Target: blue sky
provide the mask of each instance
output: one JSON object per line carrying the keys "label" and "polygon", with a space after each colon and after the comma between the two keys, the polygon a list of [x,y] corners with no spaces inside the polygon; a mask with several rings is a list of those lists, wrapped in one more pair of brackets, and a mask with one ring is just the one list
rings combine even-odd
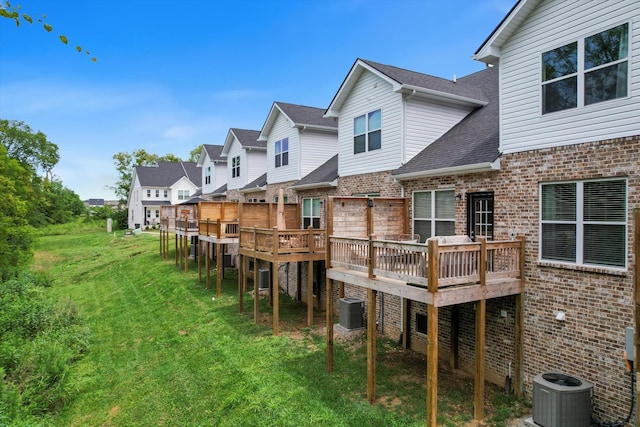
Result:
{"label": "blue sky", "polygon": [[[484,65],[470,58],[514,4],[513,0],[151,0],[13,0],[34,18],[44,13],[55,30],[47,34],[39,24],[16,26],[10,20],[0,19],[0,118],[23,121],[36,130],[42,130],[60,149],[61,159],[53,173],[82,198],[116,198],[108,188],[118,180],[112,157],[116,153],[141,148],[160,155],[171,153],[186,159],[193,148],[202,144],[223,144],[230,127],[260,130],[274,100],[326,109],[356,58],[363,58],[445,78],[460,77],[482,69]],[[91,56],[75,52],[76,44],[89,51]],[[69,45],[62,44],[57,37],[63,33],[69,40]]]}

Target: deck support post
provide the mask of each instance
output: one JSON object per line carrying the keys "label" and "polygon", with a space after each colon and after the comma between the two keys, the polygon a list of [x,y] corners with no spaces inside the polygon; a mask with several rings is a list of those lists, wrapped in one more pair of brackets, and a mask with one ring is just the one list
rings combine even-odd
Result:
{"label": "deck support post", "polygon": [[198,278],[198,282],[202,284],[202,264],[201,255],[203,251],[202,250],[202,244],[203,242],[199,239],[198,238],[197,249],[197,256]]}
{"label": "deck support post", "polygon": [[179,236],[176,232],[174,235],[175,239],[175,261],[176,267],[179,267],[180,265],[180,260],[179,241],[181,244],[181,241]]}
{"label": "deck support post", "polygon": [[238,288],[239,308],[239,312],[242,314],[244,311],[244,293],[246,289],[246,275],[244,269],[244,256],[240,254],[238,260],[239,265],[238,266],[238,275],[239,273],[238,281]]}
{"label": "deck support post", "polygon": [[426,423],[427,427],[437,427],[437,397],[438,375],[438,307],[431,305],[427,305],[427,356],[426,401]]}
{"label": "deck support post", "polygon": [[474,387],[474,420],[479,421],[484,420],[484,391],[485,369],[485,334],[486,312],[486,300],[482,299],[476,303],[475,327],[476,331],[475,348],[475,364]]}
{"label": "deck support post", "polygon": [[189,244],[187,232],[185,230],[184,241],[184,248],[183,246],[184,254],[184,267],[185,267],[184,271],[188,273],[188,264],[189,248]]}
{"label": "deck support post", "polygon": [[376,305],[377,291],[369,288],[367,291],[367,302],[368,306],[367,319],[367,398],[370,404],[374,403],[375,399],[376,347]]}
{"label": "deck support post", "polygon": [[326,300],[326,363],[327,371],[332,372],[334,368],[333,360],[334,358],[334,334],[333,311],[333,280],[327,277],[326,282],[327,295]]}
{"label": "deck support post", "polygon": [[273,311],[273,335],[279,335],[279,291],[278,276],[279,264],[276,262],[272,264],[272,288]]}
{"label": "deck support post", "polygon": [[216,243],[216,294],[219,299],[221,295],[221,283],[223,272],[223,265],[224,255],[222,252],[222,246],[218,240]]}
{"label": "deck support post", "polygon": [[313,325],[313,317],[314,313],[313,300],[314,302],[313,295],[313,288],[314,260],[308,261],[307,282],[307,325],[309,326]]}
{"label": "deck support post", "polygon": [[211,248],[211,243],[207,241],[206,243],[205,241],[205,260],[206,280],[205,288],[210,290],[210,278],[211,280],[210,273],[210,263],[211,251],[210,246]]}
{"label": "deck support post", "polygon": [[450,358],[449,358],[451,369],[459,369],[459,306],[457,305],[451,306],[450,337],[451,345]]}

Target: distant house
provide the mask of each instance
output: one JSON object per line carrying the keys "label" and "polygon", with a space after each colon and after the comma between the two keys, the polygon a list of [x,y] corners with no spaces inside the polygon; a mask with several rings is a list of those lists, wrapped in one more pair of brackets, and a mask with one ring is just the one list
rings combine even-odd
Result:
{"label": "distant house", "polygon": [[202,176],[202,194],[205,198],[210,195],[214,195],[218,189],[227,184],[227,158],[222,156],[222,152],[223,146],[219,145],[213,145],[203,144],[200,155],[197,162],[197,166],[201,168]]}
{"label": "distant house", "polygon": [[105,200],[100,198],[91,198],[89,199],[84,201],[86,207],[90,208],[93,207],[103,207],[105,204]]}
{"label": "distant house", "polygon": [[195,162],[159,162],[154,166],[137,166],[134,171],[128,202],[128,228],[140,228],[146,225],[153,225],[159,223],[161,205],[172,205],[182,203],[189,200],[200,191],[202,175]]}
{"label": "distant house", "polygon": [[262,141],[258,141],[259,131],[231,128],[228,133],[221,154],[227,158],[227,200],[244,201],[244,197],[240,190],[248,184],[266,172],[266,165],[267,157],[266,143]]}

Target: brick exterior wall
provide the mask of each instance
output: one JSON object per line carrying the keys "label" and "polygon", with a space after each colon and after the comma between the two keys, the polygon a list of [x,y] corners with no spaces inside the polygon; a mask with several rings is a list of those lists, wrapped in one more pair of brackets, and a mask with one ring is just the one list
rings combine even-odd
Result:
{"label": "brick exterior wall", "polygon": [[[454,187],[457,194],[494,191],[495,240],[507,239],[520,234],[526,236],[525,270],[526,278],[524,340],[524,392],[531,395],[534,376],[542,372],[557,371],[568,373],[594,383],[595,412],[605,418],[626,416],[629,402],[629,378],[624,369],[625,327],[633,325],[633,210],[640,207],[640,136],[503,155],[500,172],[419,179],[404,183],[405,193],[408,198],[414,190],[428,190]],[[577,180],[626,176],[628,180],[628,268],[624,273],[601,268],[575,267],[539,261],[539,184],[545,182]],[[487,301],[486,358],[487,379],[497,382],[503,381],[510,360],[514,358],[514,325],[515,303],[511,296]],[[463,369],[473,368],[473,306],[460,307],[460,362]],[[440,355],[448,354],[450,312],[441,309],[439,327]],[[456,234],[466,234],[467,214],[466,198],[462,197],[456,208]],[[424,352],[424,336],[412,337],[412,348]],[[566,312],[566,322],[554,320],[557,311]],[[508,317],[501,317],[502,310],[506,310]],[[415,307],[416,312],[427,307]],[[412,307],[421,305],[413,302]]]}

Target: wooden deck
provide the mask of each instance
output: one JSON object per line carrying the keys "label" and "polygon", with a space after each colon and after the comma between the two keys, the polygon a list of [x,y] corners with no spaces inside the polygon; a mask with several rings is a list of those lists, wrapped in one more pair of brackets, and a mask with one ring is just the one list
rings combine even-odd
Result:
{"label": "wooden deck", "polygon": [[[524,282],[521,277],[522,240],[468,243],[451,245],[438,245],[437,240],[430,240],[429,245],[359,238],[331,237],[327,258],[327,278],[399,296],[438,307],[458,304],[524,293]],[[436,274],[429,274],[431,269]]]}

